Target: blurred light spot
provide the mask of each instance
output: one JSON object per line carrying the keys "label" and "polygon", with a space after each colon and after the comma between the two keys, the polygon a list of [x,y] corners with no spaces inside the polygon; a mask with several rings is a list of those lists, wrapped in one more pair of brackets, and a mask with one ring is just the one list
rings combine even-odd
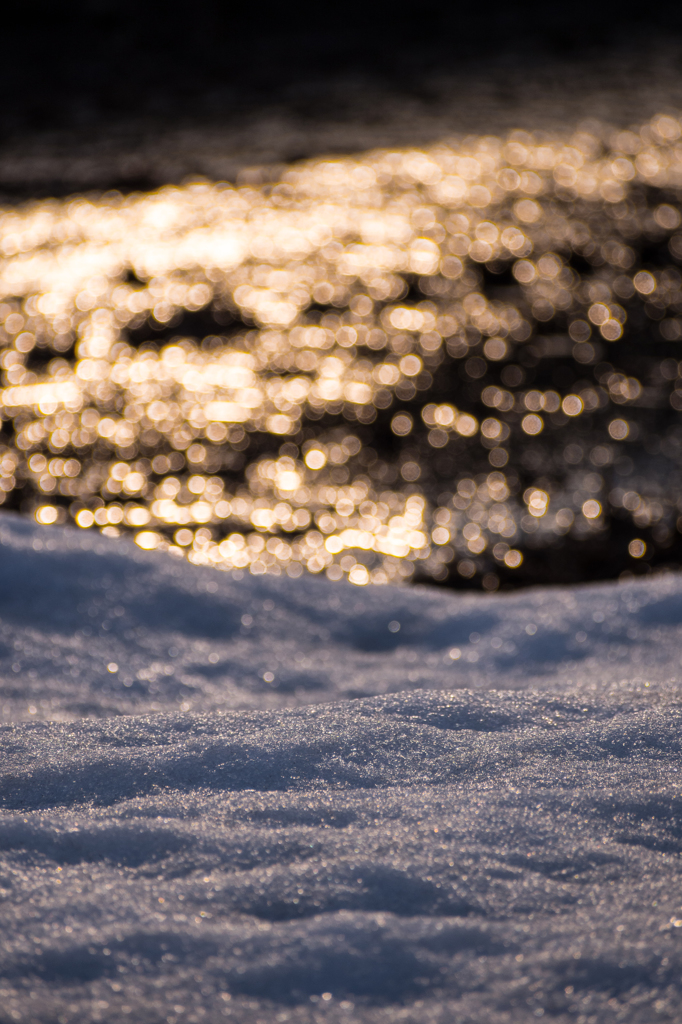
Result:
{"label": "blurred light spot", "polygon": [[348,577],[349,581],[355,585],[362,586],[369,584],[369,573],[365,566],[358,563],[351,570]]}
{"label": "blurred light spot", "polygon": [[643,557],[647,551],[646,544],[643,540],[637,538],[630,541],[628,545],[628,551],[631,557],[638,559]]}
{"label": "blurred light spot", "polygon": [[546,513],[549,501],[549,495],[543,490],[536,489],[531,491],[528,497],[528,508],[531,515],[535,517],[542,517]]}
{"label": "blurred light spot", "polygon": [[623,440],[627,438],[630,431],[629,424],[624,419],[615,419],[609,423],[608,430],[610,436],[615,440]]}
{"label": "blurred light spot", "polygon": [[413,424],[412,417],[406,413],[399,413],[393,417],[391,424],[391,428],[394,434],[398,436],[405,436],[411,432]]}
{"label": "blurred light spot", "polygon": [[637,291],[642,294],[647,295],[651,294],[656,288],[656,280],[652,274],[646,271],[640,271],[633,277],[633,283]]}
{"label": "blurred light spot", "polygon": [[489,338],[484,345],[484,353],[487,358],[493,361],[500,361],[507,355],[508,349],[507,343],[501,338],[497,337]]}
{"label": "blurred light spot", "polygon": [[75,521],[78,526],[82,528],[89,528],[93,526],[95,522],[95,517],[92,511],[87,509],[83,509],[76,514]]}
{"label": "blurred light spot", "polygon": [[581,398],[577,395],[572,394],[565,397],[561,406],[563,412],[567,415],[573,417],[580,415],[584,408],[584,404]]}
{"label": "blurred light spot", "polygon": [[162,540],[162,538],[156,533],[152,531],[142,531],[135,536],[135,541],[143,550],[152,550],[159,546]]}
{"label": "blurred light spot", "polygon": [[327,461],[326,454],[321,450],[317,448],[311,448],[305,455],[304,460],[309,469],[315,470],[319,470],[323,468]]}
{"label": "blurred light spot", "polygon": [[679,211],[673,207],[667,204],[662,204],[655,209],[654,214],[654,218],[659,226],[667,230],[673,230],[680,226],[681,218]]}
{"label": "blurred light spot", "polygon": [[542,430],[544,425],[542,418],[539,416],[532,414],[524,417],[521,424],[523,431],[532,436],[539,434]]}

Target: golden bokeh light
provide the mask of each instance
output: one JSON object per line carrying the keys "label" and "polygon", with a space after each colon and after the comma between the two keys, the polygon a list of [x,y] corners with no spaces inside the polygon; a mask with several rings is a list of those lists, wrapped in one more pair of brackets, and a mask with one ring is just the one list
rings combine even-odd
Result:
{"label": "golden bokeh light", "polygon": [[[629,302],[638,301],[666,341],[682,340],[682,276],[673,268],[638,266],[633,239],[658,231],[673,255],[682,253],[679,212],[670,196],[682,183],[679,123],[667,114],[633,132],[580,131],[556,137],[515,131],[508,138],[473,137],[420,149],[381,150],[355,158],[310,160],[284,170],[280,182],[268,186],[201,182],[138,194],[37,201],[0,211],[0,411],[4,424],[0,454],[0,504],[23,488],[24,506],[42,526],[67,521],[114,536],[127,531],[144,551],[164,549],[231,572],[300,574],[304,569],[360,585],[408,580],[421,565],[436,580],[455,570],[464,580],[486,571],[484,563],[518,569],[524,555],[508,545],[534,533],[597,530],[602,519],[599,468],[613,460],[609,443],[634,439],[626,418],[610,418],[590,456],[593,471],[559,496],[539,477],[526,498],[509,464],[512,443],[537,444],[572,420],[576,429],[598,410],[644,401],[644,384],[607,364],[597,384],[524,386],[527,371],[541,356],[570,353],[579,364],[593,367],[628,331]],[[482,451],[488,469],[473,476],[454,470],[448,491],[429,493],[429,460],[468,450]],[[469,390],[437,396],[434,383],[451,361]],[[385,422],[394,461],[368,445],[362,429]],[[659,190],[651,211],[628,201],[634,188]],[[672,409],[682,409],[677,364],[670,372]],[[584,459],[579,444],[565,447],[569,467]],[[511,285],[489,289],[485,280],[506,272]],[[632,516],[655,515],[643,498]],[[592,267],[579,273],[570,261],[575,255]],[[497,576],[488,572],[486,589],[498,587]],[[563,334],[549,326],[562,317]]]}
{"label": "golden bokeh light", "polygon": [[638,559],[642,558],[646,552],[646,543],[640,539],[636,538],[631,541],[628,546],[628,550],[631,557]]}

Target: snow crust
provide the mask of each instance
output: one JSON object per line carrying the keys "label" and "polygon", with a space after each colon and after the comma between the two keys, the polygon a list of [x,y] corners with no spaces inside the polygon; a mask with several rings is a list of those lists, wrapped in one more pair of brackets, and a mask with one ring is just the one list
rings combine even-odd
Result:
{"label": "snow crust", "polygon": [[682,1002],[682,704],[678,691],[682,582],[672,574],[637,582],[492,597],[467,597],[431,589],[356,588],[315,578],[231,577],[75,531],[40,528],[7,514],[0,519],[0,591],[2,704],[6,721],[0,730],[0,1020],[4,1022],[311,1022],[518,1024],[545,1018],[560,1023],[679,1021]]}

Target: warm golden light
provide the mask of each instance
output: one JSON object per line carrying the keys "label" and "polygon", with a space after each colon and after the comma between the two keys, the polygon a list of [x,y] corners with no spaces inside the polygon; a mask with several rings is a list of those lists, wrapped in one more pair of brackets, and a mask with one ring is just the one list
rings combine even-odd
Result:
{"label": "warm golden light", "polygon": [[[598,410],[648,401],[647,383],[613,370],[613,344],[629,336],[628,303],[637,300],[665,343],[682,341],[682,279],[674,268],[640,266],[633,238],[651,236],[682,257],[681,215],[670,197],[682,186],[680,123],[666,113],[635,132],[582,131],[552,138],[522,132],[346,158],[311,160],[286,169],[275,186],[196,183],[139,194],[42,201],[0,211],[0,412],[5,426],[0,454],[0,504],[20,487],[37,522],[47,526],[70,518],[82,530],[129,531],[143,550],[167,549],[192,561],[239,573],[322,573],[360,585],[409,579],[418,565],[440,580],[454,567],[465,581],[485,570],[482,557],[516,570],[524,558],[511,544],[527,533],[600,530],[603,467],[614,462],[613,448],[637,433],[624,416],[605,420],[598,445],[566,445],[566,464],[591,466],[561,497],[541,475],[542,444],[572,420],[575,432]],[[546,381],[526,375],[543,354],[572,356],[584,368],[605,361],[597,381]],[[449,491],[430,493],[425,453],[454,465]],[[659,514],[632,490],[620,504],[646,526]],[[396,450],[390,457],[373,450],[362,430],[376,422]],[[528,491],[509,463],[514,441],[527,447]],[[212,316],[216,333],[187,337],[186,315]],[[452,360],[467,388],[456,397],[438,378]],[[470,477],[455,459],[472,450],[481,453],[486,471]],[[635,187],[660,196],[651,210],[627,203]],[[510,270],[505,286],[489,290],[485,281]],[[678,359],[669,357],[665,380],[678,381]],[[671,386],[670,406],[682,411],[682,389]],[[593,265],[578,272],[573,254]],[[571,203],[590,211],[574,219]]]}
{"label": "warm golden light", "polygon": [[43,525],[50,525],[56,523],[59,517],[58,511],[55,507],[48,505],[44,506],[41,506],[35,510],[35,518],[37,522]]}
{"label": "warm golden light", "polygon": [[628,550],[631,557],[638,559],[643,557],[646,552],[646,543],[640,539],[633,539],[628,546]]}
{"label": "warm golden light", "polygon": [[629,431],[629,424],[625,420],[618,418],[610,422],[608,429],[609,435],[615,440],[624,440],[628,437]]}
{"label": "warm golden light", "polygon": [[601,515],[602,509],[600,503],[594,499],[590,499],[583,504],[582,509],[583,515],[588,519],[595,519]]}

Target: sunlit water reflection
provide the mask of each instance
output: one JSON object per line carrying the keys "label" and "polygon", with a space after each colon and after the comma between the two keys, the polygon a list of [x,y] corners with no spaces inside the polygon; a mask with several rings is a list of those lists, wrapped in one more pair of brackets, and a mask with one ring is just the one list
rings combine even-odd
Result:
{"label": "sunlit water reflection", "polygon": [[566,578],[580,551],[608,551],[607,574],[641,565],[675,545],[682,492],[682,388],[678,358],[682,336],[681,129],[677,118],[663,114],[637,130],[469,137],[420,149],[375,151],[361,157],[316,160],[292,166],[275,185],[196,182],[155,192],[33,202],[0,214],[0,336],[3,373],[0,500],[48,525],[68,521],[115,536],[129,530],[142,549],[160,549],[232,572],[301,574],[305,570],[360,584],[421,578],[496,587],[534,578],[528,567],[551,555],[544,578]]}

